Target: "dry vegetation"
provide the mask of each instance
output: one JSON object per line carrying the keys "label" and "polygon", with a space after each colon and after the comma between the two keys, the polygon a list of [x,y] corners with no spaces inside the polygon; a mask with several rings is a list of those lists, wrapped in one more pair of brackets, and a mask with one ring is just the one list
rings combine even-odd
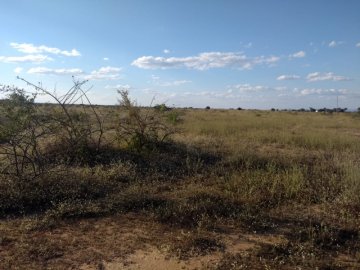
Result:
{"label": "dry vegetation", "polygon": [[[157,252],[164,255],[166,263],[160,268],[177,269],[185,268],[224,269],[360,269],[360,117],[355,113],[328,114],[316,113],[221,110],[168,110],[163,107],[138,109],[130,100],[126,101],[126,93],[122,92],[122,107],[93,107],[101,118],[102,142],[96,145],[99,130],[90,125],[84,128],[81,142],[68,140],[58,125],[42,139],[37,154],[41,153],[41,166],[33,172],[26,161],[21,175],[7,168],[0,176],[0,269],[130,269],[134,263],[149,262],[146,258]],[[37,112],[58,112],[58,105],[35,105]],[[151,250],[138,261],[134,257],[140,250]],[[77,116],[80,123],[93,114]],[[1,143],[4,148],[7,140],[3,135]],[[48,121],[49,129],[55,122]],[[94,117],[90,118],[93,123],[97,123]],[[73,106],[78,113],[80,107]],[[174,258],[182,262],[173,263]],[[2,125],[7,122],[2,118]]]}

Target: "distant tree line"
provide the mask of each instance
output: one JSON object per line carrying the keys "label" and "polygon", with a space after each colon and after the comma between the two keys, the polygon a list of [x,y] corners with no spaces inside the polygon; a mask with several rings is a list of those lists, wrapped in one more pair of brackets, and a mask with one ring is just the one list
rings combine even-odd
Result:
{"label": "distant tree line", "polygon": [[[271,108],[271,111],[287,111],[304,112],[322,112],[326,113],[341,112],[345,112],[349,109],[347,108],[339,108],[341,107],[335,108],[329,108],[323,107],[325,108],[316,109],[312,107],[309,107],[309,109],[302,108],[298,109],[284,109],[278,110],[280,109]],[[358,108],[358,111],[360,111],[360,108]]]}

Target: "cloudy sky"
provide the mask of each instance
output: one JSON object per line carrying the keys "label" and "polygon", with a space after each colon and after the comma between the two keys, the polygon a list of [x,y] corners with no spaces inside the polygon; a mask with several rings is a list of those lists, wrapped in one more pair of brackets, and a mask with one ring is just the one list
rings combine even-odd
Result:
{"label": "cloudy sky", "polygon": [[155,103],[165,102],[170,106],[234,108],[238,107],[268,109],[272,107],[281,108],[335,107],[338,99],[339,106],[354,109],[360,106],[360,0],[202,0],[5,0],[0,2],[0,84],[27,87],[15,77],[19,76],[35,83],[40,82],[49,89],[55,89],[59,94],[71,86],[73,76],[79,80],[89,80],[90,98],[96,104],[117,104],[116,88],[128,88],[131,95],[140,105],[148,105],[155,95]]}

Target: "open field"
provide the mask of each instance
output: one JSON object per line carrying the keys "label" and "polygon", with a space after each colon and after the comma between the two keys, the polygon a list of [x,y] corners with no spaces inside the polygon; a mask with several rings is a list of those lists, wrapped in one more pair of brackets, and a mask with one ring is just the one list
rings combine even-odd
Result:
{"label": "open field", "polygon": [[181,120],[177,125],[179,131],[158,147],[141,152],[129,149],[114,139],[118,114],[117,107],[98,107],[99,111],[104,120],[106,146],[91,161],[68,164],[60,164],[31,181],[19,183],[5,175],[0,175],[0,269],[360,269],[360,116],[355,113],[338,113],[329,114],[302,112],[281,112],[241,110],[178,110]]}

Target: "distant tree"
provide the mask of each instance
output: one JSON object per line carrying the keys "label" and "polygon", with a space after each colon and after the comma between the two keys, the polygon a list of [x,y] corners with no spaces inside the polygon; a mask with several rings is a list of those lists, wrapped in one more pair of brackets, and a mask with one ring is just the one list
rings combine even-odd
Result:
{"label": "distant tree", "polygon": [[205,109],[208,110],[210,109],[210,106],[206,106]]}
{"label": "distant tree", "polygon": [[168,111],[172,109],[171,108],[166,106],[164,103],[162,104],[158,104],[154,106],[155,110],[162,112]]}
{"label": "distant tree", "polygon": [[237,110],[242,110],[242,108],[240,107],[238,107]]}
{"label": "distant tree", "polygon": [[311,107],[309,108],[310,112],[316,112],[316,109]]}
{"label": "distant tree", "polygon": [[276,111],[275,108],[271,108],[271,111]]}

